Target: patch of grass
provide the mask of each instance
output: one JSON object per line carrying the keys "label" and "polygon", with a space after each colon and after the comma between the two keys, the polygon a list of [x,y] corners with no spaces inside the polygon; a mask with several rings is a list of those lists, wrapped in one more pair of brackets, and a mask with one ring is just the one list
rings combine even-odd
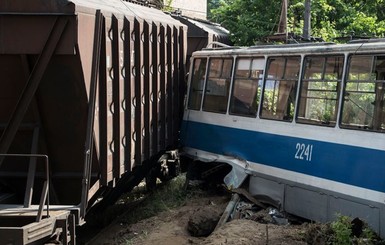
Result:
{"label": "patch of grass", "polygon": [[144,181],[132,189],[132,191],[124,194],[120,198],[117,202],[116,204],[125,204],[132,203],[140,201],[148,195],[146,187]]}
{"label": "patch of grass", "polygon": [[338,215],[338,219],[335,221],[331,223],[331,227],[334,232],[334,239],[333,244],[347,245],[352,244],[352,238],[353,240],[352,233],[352,229],[351,218],[347,216]]}
{"label": "patch of grass", "polygon": [[[104,216],[109,218],[107,219],[115,219],[116,222],[124,226],[136,223],[141,220],[155,216],[161,212],[165,211],[184,205],[187,199],[193,195],[190,191],[185,191],[185,184],[186,178],[184,174],[170,180],[164,183],[158,183],[157,187],[154,191],[150,192],[147,191],[144,182],[137,186],[130,192],[123,195],[117,203],[109,208]],[[148,235],[148,231],[143,230],[139,233],[133,232],[127,229],[125,229],[115,240],[116,244],[121,244],[130,245],[135,244],[135,241],[145,239]]]}
{"label": "patch of grass", "polygon": [[117,202],[117,203],[109,207],[101,213],[97,213],[91,216],[88,216],[87,224],[91,226],[101,228],[105,227],[115,220],[120,223],[125,224],[132,224],[144,219],[154,216],[161,212],[175,208],[184,205],[187,199],[199,196],[206,192],[197,187],[191,187],[187,191],[185,187],[186,177],[185,173],[178,176],[164,183],[158,183],[155,191],[151,192],[147,191],[144,182],[137,186],[130,192],[123,195]]}
{"label": "patch of grass", "polygon": [[[367,223],[364,222],[357,219],[353,221],[350,217],[341,215],[337,215],[337,220],[333,222],[324,224],[315,223],[309,224],[306,232],[304,235],[304,239],[307,243],[312,245],[316,244],[345,245],[380,245],[385,243],[373,230],[369,228]],[[355,221],[356,221],[361,222],[362,227],[358,228],[359,229],[358,234],[354,234],[357,230],[354,225]]]}
{"label": "patch of grass", "polygon": [[213,194],[204,189],[202,185],[191,186],[190,185],[186,191],[186,174],[182,174],[177,177],[162,183],[158,182],[155,190],[151,192],[147,191],[144,181],[130,192],[123,195],[117,202],[117,203],[109,207],[103,213],[98,213],[87,221],[87,224],[93,223],[95,226],[103,228],[112,223],[116,223],[122,225],[122,230],[114,239],[116,244],[125,244],[130,245],[139,240],[145,239],[148,235],[148,231],[143,230],[139,233],[129,230],[129,225],[137,223],[137,222],[157,215],[162,212],[174,209],[184,205],[192,199],[199,197],[204,197]]}
{"label": "patch of grass", "polygon": [[[139,205],[141,206],[136,207],[134,212],[127,212],[120,220],[121,223],[130,224],[135,223],[139,221],[156,215],[161,212],[169,210],[183,205],[189,196],[185,189],[185,175],[181,175],[163,184],[160,184],[156,190],[149,194],[147,198]],[[130,193],[129,195],[123,198],[127,201],[132,200],[131,195],[135,195],[135,193]]]}
{"label": "patch of grass", "polygon": [[306,231],[302,234],[304,239],[302,239],[308,243],[306,244],[317,245],[332,244],[333,236],[334,232],[331,228],[330,224],[310,223],[307,226]]}

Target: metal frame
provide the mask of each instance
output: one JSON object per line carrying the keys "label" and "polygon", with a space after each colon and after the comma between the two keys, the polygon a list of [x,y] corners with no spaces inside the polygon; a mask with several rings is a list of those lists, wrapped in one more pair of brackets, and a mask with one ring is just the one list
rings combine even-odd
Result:
{"label": "metal frame", "polygon": [[[41,221],[44,203],[47,203],[47,217],[49,217],[49,188],[50,184],[49,165],[49,160],[47,155],[41,154],[0,154],[0,157],[23,157],[40,158],[44,158],[45,160],[45,165],[46,173],[45,177],[46,179],[44,183],[43,189],[40,201],[38,212],[36,219],[36,223],[37,222]],[[26,189],[26,194],[27,192],[30,194],[25,196],[24,204],[28,202],[28,207],[30,207],[30,196],[32,196],[33,182],[28,178],[27,184]],[[29,170],[28,177],[33,177],[35,169],[33,168],[29,168]]]}
{"label": "metal frame", "polygon": [[102,30],[103,17],[100,10],[96,11],[95,27],[94,42],[93,53],[92,66],[89,99],[88,114],[87,127],[85,147],[85,157],[83,179],[82,184],[83,186],[82,191],[81,206],[80,213],[83,218],[85,216],[86,210],[88,203],[88,197],[91,174],[91,170],[93,153],[94,129],[95,105],[96,100],[97,82],[97,75],[99,71],[99,64],[101,53],[101,44],[102,40],[101,36]]}
{"label": "metal frame", "polygon": [[[14,111],[0,139],[0,153],[4,154],[7,152],[25,115],[39,85],[43,75],[64,31],[68,21],[68,17],[64,16],[58,16],[51,30],[51,32],[41,53],[32,71],[24,89],[21,95]],[[2,164],[4,158],[0,158],[0,167]]]}

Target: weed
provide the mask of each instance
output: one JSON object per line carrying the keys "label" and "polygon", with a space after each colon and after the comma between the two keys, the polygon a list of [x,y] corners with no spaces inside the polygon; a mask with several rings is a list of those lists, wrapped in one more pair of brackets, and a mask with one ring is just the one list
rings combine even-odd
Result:
{"label": "weed", "polygon": [[166,0],[165,2],[162,10],[168,12],[169,12],[173,11],[173,7],[172,6],[173,0]]}
{"label": "weed", "polygon": [[[352,244],[357,245],[370,245],[374,244],[379,245],[384,243],[373,230],[369,228],[367,223],[362,221],[357,218],[352,220],[350,217],[346,216],[338,215],[337,220],[331,223],[331,227],[334,233],[333,236],[333,244],[338,245],[348,245]],[[354,226],[358,224],[358,232],[356,227]]]}
{"label": "weed", "polygon": [[[148,218],[156,215],[161,212],[169,210],[176,207],[182,206],[185,202],[187,197],[187,193],[184,189],[185,175],[181,175],[161,185],[154,191],[142,202],[140,206],[135,209],[135,212],[129,212],[124,215],[121,219],[122,223],[130,224],[138,222],[140,220]],[[133,198],[128,197],[124,197],[128,200],[130,200]]]}
{"label": "weed", "polygon": [[130,238],[124,238],[121,242],[122,244],[129,245],[134,245],[134,241]]}
{"label": "weed", "polygon": [[350,217],[346,216],[338,215],[338,216],[337,220],[331,223],[331,227],[334,232],[334,240],[333,244],[344,245],[348,245],[352,244],[352,226]]}
{"label": "weed", "polygon": [[304,240],[309,244],[315,245],[316,244],[322,245],[326,244],[333,245],[376,245],[385,244],[377,235],[373,230],[369,228],[367,223],[364,222],[357,218],[353,220],[349,217],[338,214],[336,221],[329,223],[324,224],[316,223],[312,223],[308,225],[306,232],[304,235]]}
{"label": "weed", "polygon": [[308,244],[317,245],[332,244],[331,240],[333,239],[333,235],[334,233],[330,225],[330,224],[310,223],[307,226],[306,233],[305,231],[302,235],[303,239],[301,240],[305,240]]}

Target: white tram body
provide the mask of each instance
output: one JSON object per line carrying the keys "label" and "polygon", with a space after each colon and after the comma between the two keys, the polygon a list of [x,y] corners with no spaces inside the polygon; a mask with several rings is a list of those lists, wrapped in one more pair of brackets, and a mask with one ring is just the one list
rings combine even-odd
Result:
{"label": "white tram body", "polygon": [[316,44],[272,45],[241,48],[236,47],[211,49],[195,52],[192,56],[187,98],[182,125],[181,138],[184,154],[197,161],[229,163],[233,168],[225,180],[228,186],[238,187],[247,179],[250,193],[255,196],[266,197],[282,210],[309,219],[324,222],[333,220],[340,214],[365,219],[381,237],[385,237],[385,113],[384,103],[385,85],[385,40],[367,40],[345,44],[322,43]]}

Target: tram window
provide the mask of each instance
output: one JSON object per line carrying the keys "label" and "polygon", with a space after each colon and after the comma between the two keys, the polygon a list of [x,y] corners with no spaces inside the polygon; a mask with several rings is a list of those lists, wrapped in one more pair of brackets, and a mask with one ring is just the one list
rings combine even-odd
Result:
{"label": "tram window", "polygon": [[385,109],[384,105],[385,83],[385,56],[361,55],[355,55],[350,57],[348,74],[346,82],[344,94],[344,100],[342,110],[341,127],[352,128],[375,131],[385,131]]}
{"label": "tram window", "polygon": [[268,59],[267,74],[264,85],[263,97],[261,114],[261,118],[272,119],[287,121],[292,121],[294,114],[294,106],[296,98],[296,89],[298,80],[300,65],[300,57],[276,57]]}
{"label": "tram window", "polygon": [[226,113],[227,109],[227,105],[229,92],[229,88],[232,68],[232,59],[212,58],[209,62],[209,74],[206,85],[203,106],[203,110],[213,112]]}
{"label": "tram window", "polygon": [[191,109],[196,110],[200,110],[203,91],[204,82],[206,71],[206,66],[207,60],[206,58],[200,59],[194,59],[194,63],[192,76],[190,88],[190,92],[188,104],[188,108]]}
{"label": "tram window", "polygon": [[299,122],[323,125],[328,126],[335,126],[339,102],[339,96],[341,85],[344,57],[345,56],[307,56],[304,61],[304,75],[302,81],[299,103],[297,121]]}
{"label": "tram window", "polygon": [[241,58],[237,60],[235,74],[233,85],[233,89],[230,104],[230,114],[245,116],[256,116],[262,84],[263,73],[265,60],[262,58],[258,58],[254,59],[250,58]]}

